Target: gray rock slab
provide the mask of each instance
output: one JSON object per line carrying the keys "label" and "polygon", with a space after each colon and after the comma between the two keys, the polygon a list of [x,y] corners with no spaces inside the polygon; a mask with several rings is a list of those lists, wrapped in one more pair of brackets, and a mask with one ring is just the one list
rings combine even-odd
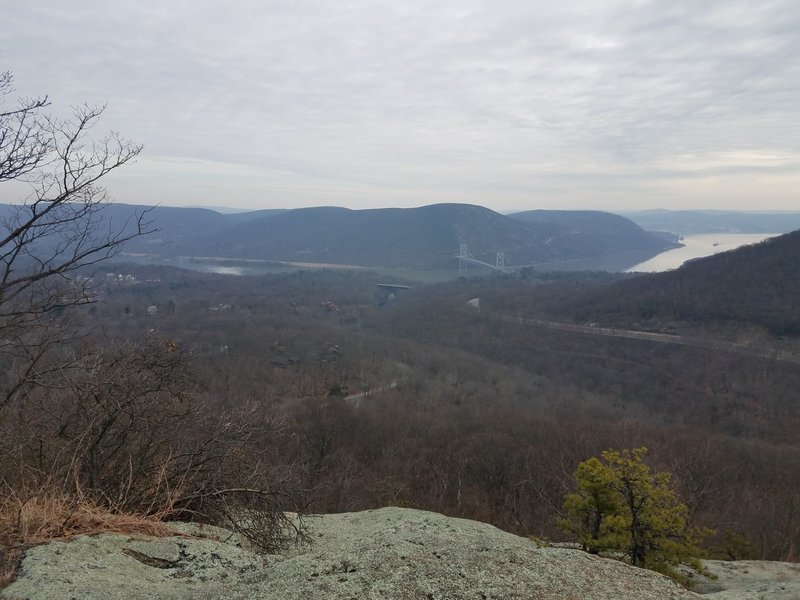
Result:
{"label": "gray rock slab", "polygon": [[[259,586],[264,598],[290,597],[294,598],[433,599],[466,598],[482,599],[545,598],[600,600],[632,598],[677,599],[697,597],[662,576],[573,550],[539,548],[528,539],[509,534],[489,525],[468,520],[449,518],[433,513],[396,508],[387,508],[373,511],[325,516],[313,523],[312,549],[266,571]],[[287,590],[286,581],[291,581],[291,588]]]}
{"label": "gray rock slab", "polygon": [[229,582],[240,581],[244,576],[264,568],[264,559],[250,552],[214,540],[177,537],[153,539],[135,538],[113,534],[104,534],[95,536],[81,536],[66,542],[54,542],[28,550],[23,561],[21,576],[0,594],[1,598],[60,599],[72,598],[116,600],[154,598],[190,598],[201,600],[225,597],[230,588]]}
{"label": "gray rock slab", "polygon": [[246,599],[361,600],[549,599],[570,600],[696,600],[701,597],[686,590],[661,575],[565,548],[541,548],[526,538],[512,535],[486,524],[411,509],[389,508],[377,510],[316,517],[310,520],[312,545],[278,555],[261,556],[222,539],[227,538],[223,529],[210,538],[175,537],[150,540],[110,534],[80,537],[68,542],[54,542],[28,550],[18,579],[0,593],[3,599],[183,599],[200,600],[214,598]]}
{"label": "gray rock slab", "polygon": [[717,578],[713,579],[698,577],[693,590],[709,600],[800,600],[800,564],[792,562],[752,561],[704,561],[705,567]]}

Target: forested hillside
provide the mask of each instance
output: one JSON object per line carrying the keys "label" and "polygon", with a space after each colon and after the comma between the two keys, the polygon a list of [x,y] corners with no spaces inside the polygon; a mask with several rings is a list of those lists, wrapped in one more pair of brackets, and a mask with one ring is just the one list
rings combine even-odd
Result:
{"label": "forested hillside", "polygon": [[[654,244],[653,235],[632,221],[619,215],[600,211],[569,211],[547,210],[533,210],[515,213],[508,216],[524,221],[536,223],[554,223],[567,227],[575,233],[586,237],[588,242],[593,240],[596,245],[596,252],[600,254],[612,248],[618,251],[651,249]],[[665,242],[664,247],[670,247]]]}
{"label": "forested hillside", "polygon": [[[219,410],[254,411],[273,424],[257,443],[266,466],[283,472],[292,489],[306,489],[310,511],[335,512],[398,504],[491,522],[507,530],[559,539],[562,535],[555,524],[563,494],[572,487],[572,470],[581,461],[608,448],[648,446],[653,467],[673,472],[676,486],[691,508],[693,523],[718,529],[721,536],[744,535],[754,556],[790,559],[800,528],[794,508],[800,462],[796,438],[800,414],[793,392],[800,383],[798,364],[703,349],[540,329],[498,318],[568,288],[581,291],[607,286],[608,275],[506,276],[473,279],[404,290],[388,305],[378,275],[365,272],[326,271],[243,278],[132,266],[101,280],[100,302],[88,310],[105,337],[138,340],[154,329],[192,355],[208,403]],[[479,311],[464,304],[477,295],[482,298]],[[714,552],[721,552],[722,537],[707,542]]]}
{"label": "forested hillside", "polygon": [[674,271],[645,275],[614,285],[571,296],[562,302],[550,302],[546,308],[547,312],[580,321],[597,321],[622,326],[656,330],[686,324],[744,329],[752,327],[777,335],[800,336],[800,231],[769,239],[763,242],[689,263]]}

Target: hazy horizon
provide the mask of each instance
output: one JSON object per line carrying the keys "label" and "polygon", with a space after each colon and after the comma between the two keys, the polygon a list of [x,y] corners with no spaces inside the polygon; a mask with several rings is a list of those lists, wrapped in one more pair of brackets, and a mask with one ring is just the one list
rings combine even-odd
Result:
{"label": "hazy horizon", "polygon": [[[665,211],[663,212],[687,212],[710,213],[718,212],[722,213],[733,212],[758,215],[781,214],[800,214],[800,209],[750,210],[745,210],[710,208],[698,208],[676,209],[657,207],[642,209],[623,210],[615,211],[602,208],[575,209],[571,208],[553,208],[541,209],[537,208],[508,210],[496,209],[480,204],[455,202],[449,203],[442,203],[433,202],[414,206],[369,206],[352,208],[341,205],[311,205],[295,207],[284,207],[278,206],[246,208],[234,206],[204,205],[191,204],[181,205],[165,203],[158,204],[158,206],[173,208],[189,208],[213,210],[219,212],[229,212],[233,213],[263,210],[292,210],[296,208],[322,208],[326,207],[341,208],[352,210],[372,210],[384,208],[393,209],[410,209],[419,208],[436,204],[466,204],[488,208],[502,214],[512,214],[529,210],[558,210],[579,211],[583,210],[605,212],[623,215],[628,214]],[[146,206],[146,204],[131,202],[129,204]]]}
{"label": "hazy horizon", "polygon": [[[104,182],[117,202],[171,206],[225,206],[247,210],[332,205],[354,208],[419,206],[442,202],[478,204],[503,213],[533,209],[586,209],[625,212],[658,208],[767,211],[795,211],[800,181],[800,5],[788,0],[707,2],[606,0],[579,5],[520,0],[378,3],[361,0],[343,3],[320,0],[238,2],[223,9],[215,2],[82,2],[80,8],[45,0],[6,7],[0,40],[0,70],[13,72],[15,92],[4,106],[13,106],[16,98],[49,95],[52,113],[62,115],[81,103],[108,105],[96,133],[114,130],[146,147],[138,161],[110,175]],[[0,202],[16,202],[25,194],[21,185],[0,185]]]}

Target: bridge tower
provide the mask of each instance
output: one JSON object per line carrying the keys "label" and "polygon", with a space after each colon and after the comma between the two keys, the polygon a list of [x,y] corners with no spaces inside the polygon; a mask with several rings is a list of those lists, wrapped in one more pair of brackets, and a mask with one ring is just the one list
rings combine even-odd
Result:
{"label": "bridge tower", "polygon": [[469,263],[463,259],[469,258],[467,243],[461,243],[458,258],[459,256],[458,277],[464,277],[468,276],[469,268]]}
{"label": "bridge tower", "polygon": [[496,265],[495,265],[498,270],[505,271],[505,257],[504,252],[498,252],[496,256]]}

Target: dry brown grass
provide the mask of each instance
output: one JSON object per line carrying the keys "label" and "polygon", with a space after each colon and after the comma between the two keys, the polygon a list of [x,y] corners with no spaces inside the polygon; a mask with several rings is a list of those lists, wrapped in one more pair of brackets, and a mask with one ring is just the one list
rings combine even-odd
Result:
{"label": "dry brown grass", "polygon": [[0,589],[9,584],[13,579],[23,553],[27,548],[53,540],[68,539],[78,535],[90,535],[109,532],[160,537],[181,535],[161,521],[168,514],[167,510],[148,515],[120,512],[111,507],[103,506],[79,493],[67,493],[52,487],[23,494],[12,492],[0,498]]}

